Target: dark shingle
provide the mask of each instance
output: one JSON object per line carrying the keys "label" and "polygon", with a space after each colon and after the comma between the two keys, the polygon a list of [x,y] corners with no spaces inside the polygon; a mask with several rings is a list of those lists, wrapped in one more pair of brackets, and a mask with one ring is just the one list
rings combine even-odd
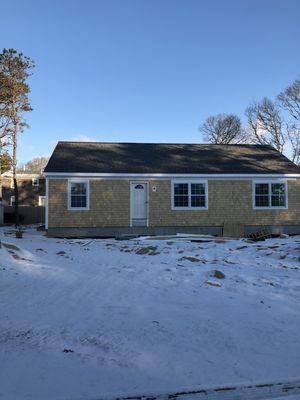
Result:
{"label": "dark shingle", "polygon": [[202,174],[300,174],[300,168],[270,146],[252,145],[223,145],[201,144],[175,144],[121,143],[86,142],[58,142],[56,147],[45,169],[47,173],[55,172],[68,173],[135,173]]}

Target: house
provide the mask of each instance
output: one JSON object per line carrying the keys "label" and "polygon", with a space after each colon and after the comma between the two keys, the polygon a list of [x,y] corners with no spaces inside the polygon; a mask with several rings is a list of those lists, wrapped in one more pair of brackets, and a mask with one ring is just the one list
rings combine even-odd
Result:
{"label": "house", "polygon": [[[45,189],[45,179],[41,174],[23,171],[16,174],[18,188],[19,210],[20,218],[22,223],[35,223],[44,221],[44,210],[39,208],[45,207],[46,196]],[[2,192],[2,204],[4,208],[4,222],[12,222],[13,219],[15,198],[14,193],[14,185],[11,171],[1,174],[0,184]]]}
{"label": "house", "polygon": [[252,145],[173,144],[78,142],[59,142],[56,147],[45,169],[47,199],[46,214],[46,226],[49,236],[66,237],[91,236],[108,236],[132,233],[142,234],[201,233],[205,234],[241,236],[267,226],[274,233],[300,233],[300,168],[270,146]]}

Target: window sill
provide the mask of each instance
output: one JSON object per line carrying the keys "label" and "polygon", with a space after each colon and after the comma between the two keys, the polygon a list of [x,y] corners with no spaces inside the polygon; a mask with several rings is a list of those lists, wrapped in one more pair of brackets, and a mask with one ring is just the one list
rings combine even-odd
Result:
{"label": "window sill", "polygon": [[208,207],[171,207],[172,210],[177,211],[187,211],[185,210],[192,211],[198,211],[202,210],[203,211],[208,210]]}
{"label": "window sill", "polygon": [[253,207],[254,210],[288,210],[288,207]]}
{"label": "window sill", "polygon": [[68,207],[68,211],[89,211],[89,208],[87,207],[79,207],[81,208],[75,207],[77,208],[73,207]]}

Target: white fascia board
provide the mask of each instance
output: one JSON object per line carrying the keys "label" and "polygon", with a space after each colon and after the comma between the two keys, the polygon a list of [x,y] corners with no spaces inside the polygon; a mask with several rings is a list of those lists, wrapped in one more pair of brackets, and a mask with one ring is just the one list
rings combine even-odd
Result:
{"label": "white fascia board", "polygon": [[45,172],[44,175],[49,178],[71,178],[75,177],[96,178],[117,179],[116,178],[130,179],[135,178],[161,179],[180,178],[193,178],[228,179],[256,179],[263,178],[261,179],[270,178],[289,178],[291,179],[296,178],[300,178],[300,174],[169,174],[159,173],[147,174],[131,173],[133,174],[125,173],[68,173],[56,172],[58,173]]}

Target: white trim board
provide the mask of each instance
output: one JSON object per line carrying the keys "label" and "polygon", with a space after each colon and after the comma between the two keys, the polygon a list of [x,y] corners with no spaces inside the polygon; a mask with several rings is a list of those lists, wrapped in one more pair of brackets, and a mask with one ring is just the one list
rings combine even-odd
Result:
{"label": "white trim board", "polygon": [[165,174],[161,173],[145,174],[141,174],[133,173],[135,174],[121,173],[64,173],[60,172],[54,173],[47,172],[43,174],[48,178],[63,179],[71,178],[75,178],[108,179],[161,179],[184,178],[194,178],[201,179],[205,178],[210,179],[236,179],[240,180],[273,178],[274,179],[278,179],[282,178],[289,179],[300,179],[300,174]]}

